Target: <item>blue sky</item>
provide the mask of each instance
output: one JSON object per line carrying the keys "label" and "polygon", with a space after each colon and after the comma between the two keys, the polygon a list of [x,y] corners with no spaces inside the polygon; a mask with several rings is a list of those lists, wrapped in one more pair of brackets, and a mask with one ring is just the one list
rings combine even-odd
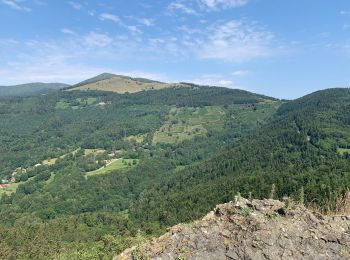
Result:
{"label": "blue sky", "polygon": [[75,83],[103,72],[145,77],[168,82],[185,81],[208,85],[215,85],[243,89],[281,98],[295,98],[319,89],[334,87],[350,87],[350,0],[165,0],[108,0],[104,1],[88,0],[82,1],[50,0],[0,0],[0,86],[28,82],[56,82]]}

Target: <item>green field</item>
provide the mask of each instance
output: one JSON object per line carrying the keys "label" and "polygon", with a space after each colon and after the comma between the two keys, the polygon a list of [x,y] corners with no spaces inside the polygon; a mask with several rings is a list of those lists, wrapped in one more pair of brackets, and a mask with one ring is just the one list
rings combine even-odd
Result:
{"label": "green field", "polygon": [[59,100],[56,104],[55,108],[58,109],[67,109],[69,107],[69,103],[64,99],[60,99],[62,100]]}
{"label": "green field", "polygon": [[92,105],[96,103],[97,102],[97,98],[92,97],[88,97],[86,101],[86,102],[88,105]]}
{"label": "green field", "polygon": [[0,189],[0,197],[4,194],[10,195],[10,194],[15,192],[17,188],[20,183],[13,183],[9,185],[10,186],[2,189]]}
{"label": "green field", "polygon": [[[29,177],[27,181],[25,181],[12,183],[7,187],[3,189],[0,189],[0,199],[2,195],[5,194],[9,195],[15,192],[16,192],[17,189],[19,185],[27,183],[30,180],[34,178],[35,177],[31,177],[30,179]],[[45,182],[46,185],[51,183],[53,180],[55,176],[54,172],[53,174],[52,172],[51,175],[49,179]]]}
{"label": "green field", "polygon": [[338,148],[337,151],[340,155],[344,155],[346,153],[350,154],[350,149],[342,148]]}
{"label": "green field", "polygon": [[[104,153],[106,151],[103,149],[98,148],[94,149],[84,149],[84,156],[87,156],[91,154],[96,155],[100,155]],[[54,165],[58,159],[59,158],[51,158],[43,161],[42,162],[43,165],[48,166]],[[61,159],[65,158],[68,154],[76,155],[75,154],[82,148],[79,148],[70,153],[65,154],[59,157]]]}
{"label": "green field", "polygon": [[225,113],[224,109],[218,106],[214,106],[210,107],[200,107],[196,108],[188,107],[179,108],[173,107],[170,111],[168,118],[166,122],[159,130],[155,132],[154,136],[153,143],[173,143],[194,138],[196,136],[204,136],[208,130],[218,130],[223,129],[224,120]]}
{"label": "green field", "polygon": [[86,98],[78,98],[73,101],[70,101],[70,102],[66,99],[63,98],[59,100],[56,104],[55,108],[58,109],[65,109],[69,108],[76,109],[80,109],[86,106],[90,106],[95,105],[98,101],[98,99],[94,97],[88,97]]}
{"label": "green field", "polygon": [[86,156],[91,154],[95,155],[99,155],[104,153],[106,151],[103,149],[84,149],[84,155]]}
{"label": "green field", "polygon": [[97,170],[86,173],[86,177],[94,176],[96,175],[107,174],[117,170],[120,170],[129,169],[136,166],[138,164],[138,160],[136,159],[113,159],[112,162],[101,168]]}
{"label": "green field", "polygon": [[48,166],[54,165],[56,162],[58,158],[51,158],[53,159],[48,159],[43,161],[42,164]]}
{"label": "green field", "polygon": [[125,138],[127,141],[131,142],[142,143],[146,137],[146,135],[142,135],[140,134],[138,135],[132,135]]}

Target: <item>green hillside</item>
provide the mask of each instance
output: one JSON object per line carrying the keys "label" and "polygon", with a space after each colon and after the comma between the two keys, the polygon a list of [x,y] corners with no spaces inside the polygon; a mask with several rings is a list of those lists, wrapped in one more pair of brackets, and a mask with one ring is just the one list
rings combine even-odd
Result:
{"label": "green hillside", "polygon": [[103,91],[107,91],[119,93],[134,93],[142,91],[151,90],[157,90],[167,88],[180,87],[184,87],[180,84],[170,84],[143,78],[134,78],[126,76],[107,73],[103,73],[95,77],[88,79],[77,84],[66,88],[66,90],[71,90],[88,91],[92,90]]}
{"label": "green hillside", "polygon": [[73,88],[88,84],[93,83],[104,80],[109,79],[116,77],[118,77],[117,75],[109,73],[103,73],[101,74],[91,78],[78,83],[70,87]]}
{"label": "green hillside", "polygon": [[[0,122],[2,126],[0,138],[0,174],[2,179],[9,182],[2,192],[0,208],[0,235],[4,235],[4,246],[17,257],[28,257],[31,249],[36,258],[47,256],[55,257],[76,254],[94,255],[102,252],[107,255],[112,255],[129,245],[136,239],[138,229],[151,235],[159,234],[163,229],[158,225],[141,226],[142,221],[133,222],[129,211],[142,194],[156,185],[160,185],[175,173],[202,162],[221,150],[237,144],[241,137],[268,122],[281,104],[278,100],[244,91],[210,87],[189,86],[185,88],[171,88],[123,95],[109,92],[95,91],[62,91],[42,96],[14,99],[7,99],[0,101]],[[120,248],[99,248],[108,237],[118,244]],[[34,243],[30,249],[25,247],[30,236],[40,234],[40,239]],[[186,130],[184,135],[178,132],[182,126]],[[49,241],[56,241],[57,251]],[[14,175],[16,182],[11,182]],[[34,225],[36,230],[30,229]],[[17,236],[18,232],[24,236]],[[16,252],[11,250],[17,248]]]}
{"label": "green hillside", "polygon": [[1,190],[0,213],[1,258],[15,258],[108,259],[130,246],[140,241],[141,237],[149,237],[162,234],[166,227],[181,222],[190,222],[211,210],[216,204],[229,201],[239,191],[243,196],[264,197],[269,196],[273,186],[276,199],[287,196],[324,209],[334,209],[337,199],[350,185],[350,164],[348,150],[350,146],[349,123],[350,89],[333,89],[317,92],[293,101],[287,102],[240,90],[199,86],[188,84],[186,88],[170,88],[122,94],[99,91],[61,91],[42,96],[6,99],[0,101],[0,163],[0,175],[7,186]]}
{"label": "green hillside", "polygon": [[25,84],[10,86],[0,86],[0,97],[22,96],[29,96],[39,94],[46,94],[50,92],[62,89],[67,87],[70,85],[59,83],[27,83],[29,84]]}
{"label": "green hillside", "polygon": [[214,205],[231,200],[236,193],[240,192],[243,196],[268,197],[274,185],[277,197],[290,196],[299,201],[301,195],[306,203],[328,210],[334,210],[336,205],[336,199],[343,194],[350,186],[350,165],[348,149],[350,148],[350,116],[348,112],[350,107],[350,89],[330,89],[312,94],[282,105],[278,110],[272,122],[244,137],[238,145],[220,153],[202,163],[177,172],[164,183],[146,192],[130,211],[132,215],[135,214],[135,219],[144,219],[156,223],[162,222],[165,226],[195,219],[209,211]]}
{"label": "green hillside", "polygon": [[85,85],[98,82],[99,81],[101,81],[113,78],[120,78],[128,80],[133,80],[145,83],[160,83],[162,82],[147,79],[143,78],[133,78],[128,76],[118,75],[110,73],[103,73],[101,74],[96,76],[89,79],[83,81],[72,86],[70,87],[72,88],[76,88]]}

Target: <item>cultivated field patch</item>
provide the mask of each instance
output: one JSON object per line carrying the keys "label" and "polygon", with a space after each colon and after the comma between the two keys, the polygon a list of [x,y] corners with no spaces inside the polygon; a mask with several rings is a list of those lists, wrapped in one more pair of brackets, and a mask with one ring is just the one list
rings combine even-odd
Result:
{"label": "cultivated field patch", "polygon": [[99,175],[106,174],[113,172],[117,170],[122,170],[131,169],[131,168],[136,166],[137,165],[139,160],[135,159],[113,159],[104,166],[99,169],[95,170],[96,171],[87,172],[85,176],[88,177]]}
{"label": "cultivated field patch", "polygon": [[212,106],[208,107],[184,107],[180,108],[172,107],[169,113],[168,118],[164,125],[157,131],[155,132],[154,136],[153,143],[169,143],[182,142],[180,141],[191,139],[197,136],[205,136],[209,130],[222,130],[224,125],[224,120],[225,112],[223,108],[218,106]]}

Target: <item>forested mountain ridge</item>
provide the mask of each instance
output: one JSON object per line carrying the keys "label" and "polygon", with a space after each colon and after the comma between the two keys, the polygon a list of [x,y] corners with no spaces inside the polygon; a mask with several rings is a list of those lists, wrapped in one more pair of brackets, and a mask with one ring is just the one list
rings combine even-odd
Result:
{"label": "forested mountain ridge", "polygon": [[[321,91],[282,105],[278,110],[275,117],[270,123],[242,138],[238,146],[223,152],[209,159],[202,164],[187,168],[182,172],[177,172],[166,182],[145,193],[134,206],[133,210],[138,217],[141,213],[148,221],[162,222],[166,225],[192,220],[202,215],[217,203],[229,201],[236,192],[255,197],[267,197],[273,186],[278,197],[291,196],[298,199],[300,194],[304,194],[306,202],[316,204],[325,208],[333,208],[337,197],[343,194],[350,185],[350,173],[349,148],[350,136],[349,132],[350,122],[349,112],[350,104],[350,89],[330,89]],[[147,203],[152,200],[152,204]]]}
{"label": "forested mountain ridge", "polygon": [[[165,123],[172,106],[183,108],[190,107],[197,108],[205,106],[220,106],[223,113],[227,110],[226,118],[230,113],[248,110],[254,117],[245,118],[252,123],[257,124],[256,119],[269,117],[279,102],[273,99],[244,91],[220,88],[200,87],[196,86],[185,88],[170,88],[157,91],[141,92],[133,94],[118,94],[100,91],[83,92],[79,91],[69,92],[63,91],[44,96],[38,96],[26,98],[13,98],[0,101],[1,129],[2,137],[0,149],[4,152],[0,158],[1,166],[0,173],[9,173],[16,168],[32,166],[46,159],[61,156],[80,147],[91,148],[119,149],[125,142],[124,137],[142,135],[148,135],[153,140],[153,134]],[[197,123],[181,122],[185,119],[180,122],[173,121],[171,125],[187,124],[194,127]],[[210,111],[202,111],[206,114],[199,125],[209,120]],[[176,130],[169,129],[165,133],[170,135]],[[178,116],[188,118],[192,115],[182,114]],[[271,108],[265,115],[259,113]],[[258,110],[255,104],[259,104],[262,109]],[[222,124],[227,124],[226,119],[223,119]],[[244,126],[238,130],[246,128]]]}
{"label": "forested mountain ridge", "polygon": [[[31,255],[36,258],[49,257],[68,257],[90,256],[94,259],[98,255],[111,256],[133,243],[137,236],[137,230],[152,236],[163,231],[163,225],[134,220],[129,211],[141,195],[152,187],[163,182],[175,173],[202,162],[226,147],[235,146],[244,135],[268,122],[281,104],[279,100],[239,90],[189,85],[183,88],[170,88],[121,94],[101,91],[61,91],[42,96],[6,99],[0,100],[1,140],[1,174],[3,181],[0,191],[1,198],[0,205],[0,234],[3,238],[1,247],[8,249],[2,259],[11,255],[18,258],[27,258]],[[39,235],[38,241],[30,241],[31,247],[27,247],[30,238]],[[55,241],[55,248],[50,241]]]}
{"label": "forested mountain ridge", "polygon": [[[350,94],[348,89],[333,89],[317,92],[293,101],[287,102],[244,91],[187,84],[188,86],[121,94],[102,91],[60,91],[43,96],[0,100],[1,140],[0,154],[1,176],[5,181],[0,202],[0,234],[2,238],[3,258],[11,256],[21,258],[36,257],[91,259],[111,257],[138,241],[140,236],[148,237],[162,234],[166,227],[182,222],[192,221],[202,216],[217,204],[230,201],[237,192],[255,197],[265,197],[273,190],[276,197],[291,196],[296,199],[302,196],[306,203],[312,202],[323,208],[333,208],[337,197],[349,187],[349,116]],[[38,238],[35,242],[29,239],[34,236]]]}
{"label": "forested mountain ridge", "polygon": [[67,88],[69,85],[61,83],[27,83],[29,84],[25,84],[10,86],[0,86],[0,97],[5,97],[24,96],[28,96],[41,94],[45,94],[65,88]]}

